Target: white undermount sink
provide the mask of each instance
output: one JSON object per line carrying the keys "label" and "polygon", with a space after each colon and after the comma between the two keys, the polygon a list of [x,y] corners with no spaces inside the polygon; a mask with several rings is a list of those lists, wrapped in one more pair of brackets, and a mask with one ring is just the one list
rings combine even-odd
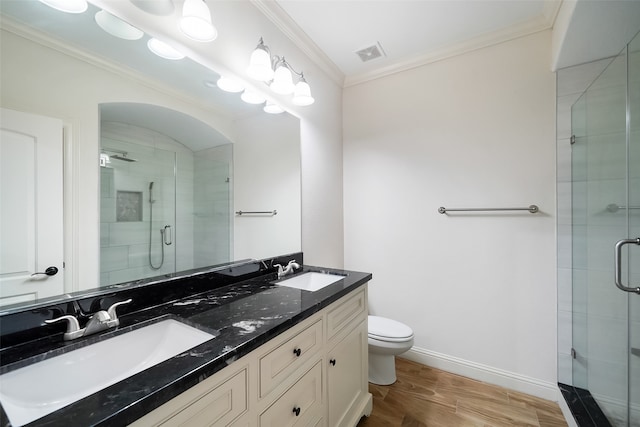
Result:
{"label": "white undermount sink", "polygon": [[12,371],[0,376],[0,401],[13,426],[20,426],[33,421],[168,359],[215,337],[214,336],[175,320],[169,319],[143,327],[91,345]]}
{"label": "white undermount sink", "polygon": [[340,280],[344,279],[344,275],[330,273],[316,272],[309,272],[297,275],[290,278],[275,282],[276,285],[294,288],[309,291],[316,291],[336,282]]}

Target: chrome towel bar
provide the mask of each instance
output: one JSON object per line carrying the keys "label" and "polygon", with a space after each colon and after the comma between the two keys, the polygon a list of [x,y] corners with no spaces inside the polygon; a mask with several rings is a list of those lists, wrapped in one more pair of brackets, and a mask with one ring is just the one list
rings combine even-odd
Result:
{"label": "chrome towel bar", "polygon": [[448,212],[454,212],[471,211],[475,212],[482,211],[523,211],[525,210],[531,213],[536,213],[540,211],[537,205],[531,205],[528,207],[524,207],[502,208],[454,208],[456,209],[441,207],[437,209],[440,214],[445,214]]}
{"label": "chrome towel bar", "polygon": [[244,211],[240,210],[235,212],[237,216],[248,215],[270,215],[272,216],[277,215],[277,210],[267,211]]}
{"label": "chrome towel bar", "polygon": [[610,212],[616,212],[619,210],[624,210],[629,209],[631,210],[640,209],[640,206],[621,206],[614,203],[607,205],[606,210]]}

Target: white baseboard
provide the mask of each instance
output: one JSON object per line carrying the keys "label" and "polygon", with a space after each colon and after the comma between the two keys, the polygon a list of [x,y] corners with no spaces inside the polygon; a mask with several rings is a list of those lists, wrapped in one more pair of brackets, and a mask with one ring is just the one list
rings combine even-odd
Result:
{"label": "white baseboard", "polygon": [[420,348],[414,347],[400,356],[407,359],[435,368],[480,381],[496,385],[552,401],[558,402],[559,398],[559,389],[556,383],[548,382],[466,360]]}

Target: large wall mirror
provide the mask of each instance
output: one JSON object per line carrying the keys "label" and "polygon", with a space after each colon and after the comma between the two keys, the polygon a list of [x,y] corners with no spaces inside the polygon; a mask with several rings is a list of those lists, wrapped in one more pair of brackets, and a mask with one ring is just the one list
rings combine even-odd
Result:
{"label": "large wall mirror", "polygon": [[[29,276],[47,266],[46,259],[26,260],[21,271],[0,271],[0,278],[24,276],[24,286],[5,287],[0,281],[0,310],[11,310],[84,292],[149,277],[252,258],[257,259],[301,250],[300,157],[300,120],[288,114],[268,115],[260,107],[243,103],[237,94],[225,93],[214,86],[219,74],[187,58],[173,62],[155,56],[146,48],[147,35],[136,41],[120,40],[99,29],[93,16],[101,10],[91,4],[85,14],[64,14],[36,1],[8,1],[1,2],[2,31],[0,106],[5,109],[58,119],[64,128],[59,159],[54,155],[50,162],[64,162],[64,183],[65,203],[60,205],[64,215],[64,241],[58,258],[68,265],[61,282],[50,287],[48,277]],[[15,248],[6,238],[1,240],[3,258]],[[4,211],[22,208],[4,206],[1,220],[3,230],[11,228]],[[3,200],[10,186],[2,184]],[[54,223],[34,227],[63,227]],[[237,215],[238,211],[260,213]],[[3,148],[3,162],[8,162]]]}

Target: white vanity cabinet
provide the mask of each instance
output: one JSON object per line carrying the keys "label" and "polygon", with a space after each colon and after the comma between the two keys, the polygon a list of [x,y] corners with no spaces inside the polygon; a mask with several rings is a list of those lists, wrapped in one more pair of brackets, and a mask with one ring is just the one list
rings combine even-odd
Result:
{"label": "white vanity cabinet", "polygon": [[355,426],[363,413],[369,414],[371,410],[368,389],[368,384],[367,299],[366,288],[340,300],[328,308],[326,316],[327,334],[327,386],[329,427],[338,427]]}
{"label": "white vanity cabinet", "polygon": [[283,427],[293,426],[316,427],[354,427],[362,416],[371,414],[372,401],[367,382],[368,360],[367,353],[367,289],[364,285],[268,342],[135,422],[133,426],[220,426]]}

